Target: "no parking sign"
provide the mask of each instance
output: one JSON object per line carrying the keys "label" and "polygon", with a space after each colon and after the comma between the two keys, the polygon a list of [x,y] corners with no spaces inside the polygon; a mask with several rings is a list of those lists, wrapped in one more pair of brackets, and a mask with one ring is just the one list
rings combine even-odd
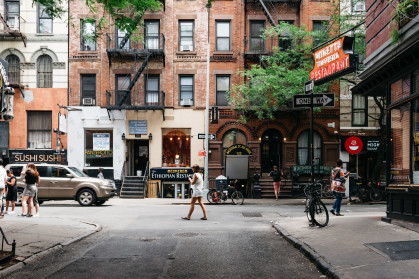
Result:
{"label": "no parking sign", "polygon": [[351,154],[357,154],[362,151],[363,145],[362,141],[359,137],[351,136],[353,137],[349,137],[345,142],[345,149]]}

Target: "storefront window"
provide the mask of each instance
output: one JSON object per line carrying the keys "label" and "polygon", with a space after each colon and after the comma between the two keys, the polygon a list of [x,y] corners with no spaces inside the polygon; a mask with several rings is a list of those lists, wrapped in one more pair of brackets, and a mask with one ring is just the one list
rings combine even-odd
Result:
{"label": "storefront window", "polygon": [[391,103],[397,102],[398,101],[404,98],[409,96],[411,92],[410,87],[411,89],[411,80],[410,75],[407,75],[402,78],[391,84]]}
{"label": "storefront window", "polygon": [[163,136],[162,143],[163,141],[162,164],[163,167],[190,167],[191,154],[190,149],[190,129],[163,129]]}
{"label": "storefront window", "polygon": [[406,103],[391,110],[391,143],[392,147],[391,166],[391,172],[390,181],[394,183],[403,184],[409,184],[410,176],[410,115],[410,103]]}
{"label": "storefront window", "polygon": [[85,130],[85,167],[113,167],[113,130]]}
{"label": "storefront window", "polygon": [[413,133],[413,165],[413,183],[415,184],[419,184],[419,100],[417,99],[413,102],[412,117],[413,125],[412,129]]}

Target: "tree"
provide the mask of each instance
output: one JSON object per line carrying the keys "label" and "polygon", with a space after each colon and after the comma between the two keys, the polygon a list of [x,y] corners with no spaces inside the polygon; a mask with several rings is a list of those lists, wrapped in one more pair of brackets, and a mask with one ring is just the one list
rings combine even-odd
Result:
{"label": "tree", "polygon": [[[125,30],[130,34],[135,32],[141,25],[141,21],[143,16],[146,11],[159,11],[162,7],[162,3],[157,0],[84,0],[86,5],[90,9],[92,17],[88,19],[97,22],[97,30],[108,27],[109,23],[106,18],[107,15],[110,15],[118,29]],[[45,11],[54,18],[61,18],[67,10],[66,3],[74,0],[33,0],[33,2],[45,6]],[[103,14],[99,12],[103,10]]]}

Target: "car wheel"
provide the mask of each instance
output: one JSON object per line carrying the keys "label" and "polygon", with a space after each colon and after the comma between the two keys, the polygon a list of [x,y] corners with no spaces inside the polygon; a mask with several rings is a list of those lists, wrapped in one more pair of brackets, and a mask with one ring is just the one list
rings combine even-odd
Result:
{"label": "car wheel", "polygon": [[16,206],[21,206],[22,204],[23,189],[19,188],[18,187],[17,196],[17,201],[15,203]]}
{"label": "car wheel", "polygon": [[96,201],[96,196],[94,192],[92,190],[88,189],[83,189],[78,193],[77,198],[77,200],[81,206],[89,206],[95,203]]}
{"label": "car wheel", "polygon": [[102,201],[104,200],[100,201],[96,201],[96,205],[99,206],[103,205],[106,201]]}

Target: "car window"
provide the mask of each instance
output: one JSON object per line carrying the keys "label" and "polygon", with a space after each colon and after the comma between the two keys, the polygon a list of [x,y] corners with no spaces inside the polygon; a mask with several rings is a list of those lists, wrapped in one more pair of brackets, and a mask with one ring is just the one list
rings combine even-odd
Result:
{"label": "car window", "polygon": [[75,167],[69,167],[69,169],[73,171],[77,176],[82,177],[88,177],[88,175],[87,175],[77,168]]}
{"label": "car window", "polygon": [[37,170],[39,174],[39,175],[42,179],[42,177],[46,177],[50,176],[48,174],[47,168],[49,167],[45,166],[37,166]]}
{"label": "car window", "polygon": [[64,168],[60,167],[52,167],[52,177],[59,177],[66,178],[66,175],[69,174],[70,174],[68,170]]}
{"label": "car window", "polygon": [[12,173],[17,177],[21,176],[21,171],[22,173],[23,166],[12,166],[11,165],[10,170],[14,172]]}

